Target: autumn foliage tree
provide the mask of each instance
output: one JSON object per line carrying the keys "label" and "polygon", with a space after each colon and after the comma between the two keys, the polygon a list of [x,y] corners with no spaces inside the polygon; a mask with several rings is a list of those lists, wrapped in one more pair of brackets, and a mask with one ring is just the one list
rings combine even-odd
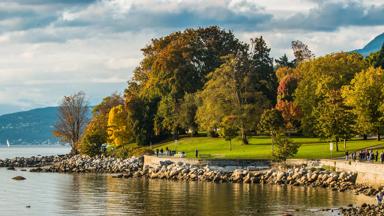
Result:
{"label": "autumn foliage tree", "polygon": [[345,99],[346,104],[352,107],[352,111],[357,117],[357,126],[359,131],[364,134],[368,134],[373,132],[377,134],[377,139],[380,140],[382,131],[384,127],[384,70],[381,68],[377,68],[371,67],[357,74],[351,82],[351,84],[343,88],[343,96]]}
{"label": "autumn foliage tree", "polygon": [[[142,49],[144,57],[140,64],[134,72],[133,78],[129,83],[125,93],[128,116],[128,121],[133,122],[134,131],[134,135],[143,145],[147,145],[152,142],[172,134],[176,139],[180,132],[196,127],[191,121],[194,117],[195,112],[183,113],[179,112],[179,109],[184,109],[186,105],[184,99],[186,94],[193,94],[202,89],[207,80],[207,74],[219,67],[224,61],[222,57],[236,52],[244,45],[237,40],[232,32],[223,30],[215,26],[207,28],[189,29],[182,32],[176,32],[161,38],[153,39],[149,45]],[[136,107],[141,105],[142,109]]]}
{"label": "autumn foliage tree", "polygon": [[79,144],[79,150],[81,154],[92,155],[90,156],[97,155],[103,152],[100,152],[102,144],[107,144],[108,134],[107,132],[108,128],[108,119],[110,110],[114,107],[119,105],[123,105],[124,102],[122,97],[119,94],[115,93],[111,95],[104,98],[101,103],[94,107],[92,111],[92,119],[88,124],[83,134]]}
{"label": "autumn foliage tree", "polygon": [[294,62],[297,65],[302,62],[314,58],[314,54],[312,52],[308,47],[309,46],[305,44],[301,41],[297,40],[296,41],[292,41],[291,45],[295,58]]}
{"label": "autumn foliage tree", "polygon": [[308,61],[301,63],[295,70],[299,77],[299,82],[294,94],[295,96],[294,102],[299,106],[302,112],[302,117],[300,121],[301,128],[306,135],[318,135],[316,132],[316,124],[318,116],[315,111],[317,107],[322,106],[327,94],[332,91],[339,90],[345,85],[349,84],[356,74],[366,68],[366,63],[360,54],[352,53],[334,53]]}
{"label": "autumn foliage tree", "polygon": [[256,85],[258,85],[257,75],[257,71],[252,70],[248,53],[242,53],[236,56],[232,55],[228,56],[225,63],[209,75],[209,80],[204,87],[200,95],[202,99],[202,106],[198,108],[197,116],[198,122],[206,128],[204,129],[211,130],[217,128],[221,125],[226,117],[232,116],[233,120],[233,127],[238,127],[243,144],[248,144],[247,133],[248,131],[256,129],[257,123],[260,118],[262,112],[269,104],[267,96],[263,94],[262,89],[258,89]]}
{"label": "autumn foliage tree", "polygon": [[109,113],[108,120],[108,130],[107,128],[108,136],[108,142],[113,145],[117,147],[131,142],[133,137],[132,134],[131,127],[129,127],[128,123],[126,110],[124,109],[123,105],[119,105],[112,108]]}
{"label": "autumn foliage tree", "polygon": [[88,121],[88,102],[85,97],[85,93],[79,92],[69,96],[65,96],[62,101],[58,108],[58,119],[54,127],[53,134],[57,137],[59,137],[61,141],[69,143],[71,146],[71,154],[77,154],[78,150],[77,145],[86,126]]}
{"label": "autumn foliage tree", "polygon": [[347,139],[349,139],[353,136],[354,132],[355,116],[352,112],[350,108],[346,106],[341,95],[341,91],[339,89],[328,92],[325,96],[325,99],[317,106],[314,112],[317,117],[316,120],[316,124],[315,128],[316,132],[320,137],[330,139],[331,141],[335,141],[336,147],[336,151],[339,151],[339,140],[344,139],[345,144]]}

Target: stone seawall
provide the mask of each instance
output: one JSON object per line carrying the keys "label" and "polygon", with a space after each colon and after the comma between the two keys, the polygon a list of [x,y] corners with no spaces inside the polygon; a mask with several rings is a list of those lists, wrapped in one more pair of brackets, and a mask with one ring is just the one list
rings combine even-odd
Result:
{"label": "stone seawall", "polygon": [[265,169],[270,168],[271,164],[270,160],[265,160],[233,159],[198,159],[188,158],[166,157],[160,157],[144,155],[144,166],[155,167],[159,165],[161,161],[171,161],[174,163],[180,162],[186,164],[204,166],[209,165],[207,166],[222,167],[228,167],[229,169],[244,168]]}
{"label": "stone seawall", "polygon": [[203,161],[196,159],[185,158],[169,157],[160,157],[144,155],[144,166],[155,167],[159,165],[161,161],[171,161],[175,163],[181,162],[184,163],[192,165],[200,165],[204,162]]}
{"label": "stone seawall", "polygon": [[356,183],[359,184],[369,185],[373,187],[380,187],[384,186],[384,164],[376,164],[364,162],[355,161],[335,160],[321,159],[323,160],[307,160],[295,159],[286,160],[288,164],[296,165],[305,164],[309,166],[326,166],[335,168],[336,171],[342,171],[353,172],[357,173]]}

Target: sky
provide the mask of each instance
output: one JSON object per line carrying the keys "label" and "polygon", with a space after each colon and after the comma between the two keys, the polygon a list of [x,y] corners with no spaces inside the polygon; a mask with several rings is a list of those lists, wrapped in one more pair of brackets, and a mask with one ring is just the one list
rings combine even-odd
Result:
{"label": "sky", "polygon": [[293,40],[300,40],[307,44],[317,57],[331,52],[348,51],[361,48],[376,36],[384,32],[384,0],[199,0],[0,0],[0,115],[34,108],[58,105],[63,96],[72,94],[81,90],[85,92],[91,104],[96,104],[104,97],[116,92],[123,92],[127,81],[131,78],[133,70],[142,58],[141,48],[148,44],[151,38],[160,37],[187,28],[217,25],[227,30],[232,30],[239,39],[247,43],[251,37],[263,36],[271,48],[271,56],[278,57],[285,54],[292,56],[289,43]]}

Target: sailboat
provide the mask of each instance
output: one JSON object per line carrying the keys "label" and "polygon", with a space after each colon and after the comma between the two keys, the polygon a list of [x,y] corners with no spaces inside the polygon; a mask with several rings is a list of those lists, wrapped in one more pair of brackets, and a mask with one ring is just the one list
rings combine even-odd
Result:
{"label": "sailboat", "polygon": [[8,139],[7,140],[7,146],[10,147],[10,143]]}

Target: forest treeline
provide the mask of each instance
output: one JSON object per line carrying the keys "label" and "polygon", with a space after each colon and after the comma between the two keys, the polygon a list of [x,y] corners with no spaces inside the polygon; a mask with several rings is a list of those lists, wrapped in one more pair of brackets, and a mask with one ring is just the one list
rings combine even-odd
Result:
{"label": "forest treeline", "polygon": [[87,154],[96,154],[102,144],[107,143],[117,147],[132,143],[142,146],[154,144],[169,139],[177,139],[181,135],[197,136],[199,131],[204,131],[210,136],[234,137],[239,136],[244,144],[248,144],[248,136],[267,133],[273,137],[282,134],[290,134],[321,137],[336,141],[348,139],[356,135],[367,136],[373,134],[379,136],[384,132],[384,47],[378,52],[365,57],[357,53],[338,52],[319,57],[315,57],[306,44],[295,40],[291,43],[294,59],[290,60],[286,55],[274,60],[270,55],[271,48],[267,46],[263,37],[252,38],[249,43],[245,43],[236,38],[232,32],[214,26],[206,28],[189,29],[152,40],[142,51],[144,57],[133,73],[133,77],[128,83],[123,95],[115,94],[107,97],[93,109],[93,115],[77,145],[80,151]]}

